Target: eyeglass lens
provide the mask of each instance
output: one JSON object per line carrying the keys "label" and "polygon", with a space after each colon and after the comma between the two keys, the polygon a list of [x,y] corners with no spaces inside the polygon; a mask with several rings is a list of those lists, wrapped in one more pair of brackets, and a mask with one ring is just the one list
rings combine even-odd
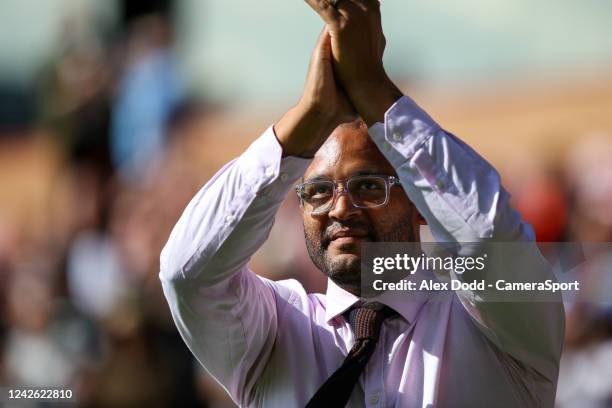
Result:
{"label": "eyeglass lens", "polygon": [[[354,206],[362,208],[369,208],[383,205],[387,199],[387,181],[382,177],[368,176],[362,177],[355,177],[348,180],[346,187],[350,200]],[[327,210],[332,205],[334,194],[335,183],[331,181],[317,181],[305,183],[301,193],[301,197],[308,208],[307,209],[313,212],[322,212]]]}

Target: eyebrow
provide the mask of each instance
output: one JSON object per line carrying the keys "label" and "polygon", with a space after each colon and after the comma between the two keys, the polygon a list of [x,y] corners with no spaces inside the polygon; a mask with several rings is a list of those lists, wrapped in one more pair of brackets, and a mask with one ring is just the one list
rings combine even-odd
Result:
{"label": "eyebrow", "polygon": [[[381,175],[387,175],[382,172],[369,169],[364,169],[366,170],[360,170],[351,174],[352,175],[348,177],[360,176]],[[303,178],[303,182],[322,181],[330,181],[331,179],[330,177],[323,174],[319,174],[308,178],[307,180]]]}

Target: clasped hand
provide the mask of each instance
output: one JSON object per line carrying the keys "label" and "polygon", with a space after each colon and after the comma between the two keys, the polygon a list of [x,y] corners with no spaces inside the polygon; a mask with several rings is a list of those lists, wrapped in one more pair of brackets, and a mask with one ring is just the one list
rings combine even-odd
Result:
{"label": "clasped hand", "polygon": [[386,42],[382,28],[379,0],[340,0],[335,6],[327,0],[305,0],[308,4],[323,20],[326,24],[320,35],[311,57],[303,93],[297,105],[290,109],[275,126],[275,132],[285,155],[311,157],[339,124],[353,120],[358,114],[369,126],[377,122],[382,122],[386,111],[402,94],[386,74],[383,64],[383,55]]}

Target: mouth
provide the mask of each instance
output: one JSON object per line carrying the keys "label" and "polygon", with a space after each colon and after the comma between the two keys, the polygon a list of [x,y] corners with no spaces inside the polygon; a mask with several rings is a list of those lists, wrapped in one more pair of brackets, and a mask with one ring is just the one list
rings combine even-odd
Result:
{"label": "mouth", "polygon": [[360,242],[368,237],[368,234],[364,230],[350,229],[342,229],[334,232],[330,237],[329,242],[334,244],[341,245],[354,244]]}

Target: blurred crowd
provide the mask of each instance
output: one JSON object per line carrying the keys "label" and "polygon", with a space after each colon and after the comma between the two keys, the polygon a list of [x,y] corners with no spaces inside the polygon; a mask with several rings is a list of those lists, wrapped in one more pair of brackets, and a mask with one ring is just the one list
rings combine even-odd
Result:
{"label": "blurred crowd", "polygon": [[[62,51],[48,62],[37,83],[18,99],[5,84],[0,91],[0,195],[4,196],[0,213],[0,384],[20,386],[63,386],[72,390],[82,406],[233,406],[220,388],[192,357],[175,328],[159,284],[159,254],[175,222],[190,198],[218,168],[218,150],[206,145],[206,124],[220,109],[190,95],[181,80],[173,50],[172,9],[168,1],[125,2],[119,30],[109,35],[82,21],[67,21],[62,36]],[[539,241],[612,242],[612,135],[604,131],[600,134],[577,135],[576,142],[563,159],[545,166],[536,159],[502,168],[502,175],[518,209],[534,227]],[[604,407],[612,404],[612,303],[584,301],[567,303],[567,333],[558,393],[559,407]],[[298,278],[310,291],[324,291],[325,281],[307,258],[295,199],[290,196],[280,210],[271,239],[252,261],[252,268],[273,279]],[[612,270],[612,253],[601,255],[608,271]],[[593,277],[599,282],[606,282],[612,299],[612,287],[609,277]]]}
{"label": "blurred crowd", "polygon": [[[11,213],[0,214],[0,347],[0,385],[59,386],[71,389],[82,406],[206,406],[223,405],[225,399],[209,377],[198,366],[176,332],[158,281],[159,253],[177,217],[204,178],[188,165],[189,153],[180,138],[189,132],[191,118],[206,112],[203,104],[190,100],[182,86],[172,48],[173,38],[170,2],[154,1],[150,2],[124,2],[122,24],[111,36],[96,31],[88,21],[67,21],[61,40],[61,52],[46,66],[27,97],[21,99],[25,108],[15,109],[2,117],[2,173],[7,182],[1,193],[39,202],[14,203]],[[30,185],[24,167],[32,166],[39,180]],[[45,191],[30,197],[27,189],[38,191],[42,184]]]}

